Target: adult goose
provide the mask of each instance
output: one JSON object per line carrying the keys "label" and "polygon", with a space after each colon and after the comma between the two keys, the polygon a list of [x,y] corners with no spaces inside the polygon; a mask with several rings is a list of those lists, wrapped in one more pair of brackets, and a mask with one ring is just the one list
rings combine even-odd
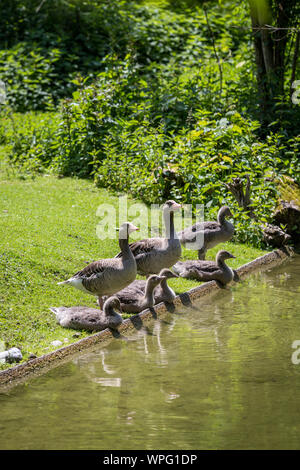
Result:
{"label": "adult goose", "polygon": [[173,267],[174,270],[180,277],[202,281],[209,281],[214,280],[219,282],[223,285],[227,284],[233,280],[238,280],[238,276],[236,272],[226,265],[225,260],[228,259],[235,258],[235,256],[225,250],[222,250],[217,253],[216,258],[216,262],[211,261],[197,260],[190,260],[176,263]]}
{"label": "adult goose", "polygon": [[154,289],[165,277],[151,274],[145,282],[145,289],[141,290],[135,286],[135,287],[131,284],[127,287],[115,294],[120,301],[122,311],[130,313],[138,313],[147,308],[153,307],[155,303],[154,294]]}
{"label": "adult goose", "polygon": [[121,307],[119,299],[114,296],[109,298],[105,301],[102,312],[97,309],[79,306],[77,307],[57,307],[59,308],[51,307],[50,309],[56,316],[57,322],[64,328],[80,329],[91,331],[99,331],[107,328],[116,329],[121,324],[123,320],[121,315],[117,313],[114,309],[121,311]]}
{"label": "adult goose", "polygon": [[[146,276],[153,274],[157,274],[164,268],[168,268],[177,262],[181,255],[181,244],[175,231],[174,224],[174,212],[180,209],[181,205],[172,200],[168,200],[163,206],[163,219],[166,231],[166,237],[149,238],[132,243],[129,246],[136,260],[138,274]],[[117,257],[121,255],[120,252]]]}
{"label": "adult goose", "polygon": [[204,260],[207,250],[217,245],[217,244],[225,242],[231,239],[234,233],[234,225],[225,218],[233,216],[228,206],[224,206],[219,209],[217,218],[217,222],[213,221],[199,222],[188,228],[178,233],[178,237],[183,245],[190,243],[194,243],[194,247],[198,252],[198,259]]}
{"label": "adult goose", "polygon": [[129,246],[128,240],[129,234],[139,229],[131,223],[126,222],[121,225],[119,232],[119,244],[121,251],[119,258],[105,259],[98,260],[91,263],[67,280],[57,284],[68,284],[82,291],[92,295],[97,296],[100,307],[103,305],[102,296],[106,295],[109,296],[117,292],[131,283],[135,279],[137,272],[136,262]]}
{"label": "adult goose", "polygon": [[[173,278],[178,278],[178,275],[169,269],[165,268],[160,271],[159,275],[162,279],[159,284],[154,290],[154,296],[155,304],[162,302],[166,302],[170,303],[175,299],[176,295],[172,288],[168,285],[167,280]],[[131,289],[137,292],[145,292],[146,282],[148,281],[142,280],[136,280],[125,289]]]}

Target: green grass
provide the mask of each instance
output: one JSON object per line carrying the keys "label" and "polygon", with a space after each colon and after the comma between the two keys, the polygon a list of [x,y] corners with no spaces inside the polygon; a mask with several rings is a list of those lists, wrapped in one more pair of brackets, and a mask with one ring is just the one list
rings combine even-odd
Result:
{"label": "green grass", "polygon": [[[57,324],[49,306],[86,305],[96,307],[95,298],[66,286],[58,286],[57,282],[65,279],[91,261],[114,256],[119,250],[117,240],[100,240],[96,234],[96,227],[100,220],[96,213],[98,206],[103,203],[111,204],[117,209],[118,203],[118,196],[102,189],[97,189],[91,181],[67,178],[57,178],[53,175],[33,177],[21,175],[12,169],[0,157],[0,213],[2,232],[0,243],[0,342],[4,341],[6,349],[15,346],[21,349],[25,361],[31,353],[40,355],[55,349],[50,343],[54,340],[60,340],[66,344],[79,340],[74,335],[74,330],[64,329]],[[237,267],[262,254],[262,251],[242,245],[229,243],[222,245],[238,257],[229,264],[233,267]],[[197,282],[181,279],[170,280],[170,285],[179,293],[196,286]],[[195,252],[183,250],[183,258],[195,258]],[[221,248],[220,244],[216,249],[210,251],[208,258],[213,259],[217,250]],[[86,337],[89,333],[81,332],[79,338]],[[1,148],[0,153],[3,157],[5,149]]]}

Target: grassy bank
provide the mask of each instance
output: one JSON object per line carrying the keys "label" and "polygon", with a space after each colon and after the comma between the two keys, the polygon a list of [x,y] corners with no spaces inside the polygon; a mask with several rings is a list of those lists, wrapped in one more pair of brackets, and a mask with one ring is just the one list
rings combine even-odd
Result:
{"label": "grassy bank", "polygon": [[[74,338],[75,331],[61,328],[50,311],[49,306],[95,305],[95,299],[72,288],[57,286],[57,282],[63,280],[92,260],[114,256],[118,251],[117,240],[100,240],[96,233],[96,227],[100,220],[96,213],[98,206],[103,203],[110,204],[117,208],[118,204],[118,196],[103,189],[97,189],[91,181],[69,178],[59,178],[50,175],[33,177],[21,175],[2,161],[0,175],[0,208],[1,224],[3,228],[0,243],[0,267],[1,271],[0,292],[0,340],[5,343],[5,348],[16,346],[22,350],[24,361],[31,354],[41,355],[56,348],[50,344],[56,339],[69,344],[88,334],[83,332]],[[224,245],[238,258],[229,265],[236,267],[249,261],[265,252],[243,245],[227,243]],[[196,282],[180,279],[170,280],[170,284],[179,294],[195,286]],[[184,249],[182,258],[193,258],[195,253]],[[208,258],[213,259],[220,246],[210,251]],[[2,159],[4,151],[2,147]]]}

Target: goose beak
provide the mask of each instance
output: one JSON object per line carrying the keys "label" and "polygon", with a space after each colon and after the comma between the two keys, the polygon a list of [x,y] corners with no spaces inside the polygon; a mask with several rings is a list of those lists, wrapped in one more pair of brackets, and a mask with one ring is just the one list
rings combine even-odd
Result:
{"label": "goose beak", "polygon": [[182,207],[181,204],[177,203],[173,203],[172,205],[172,209],[174,210],[178,210]]}
{"label": "goose beak", "polygon": [[[139,231],[139,228],[133,225],[132,224],[131,230],[134,231]],[[116,231],[119,232],[120,230],[119,226],[118,228],[117,226]]]}
{"label": "goose beak", "polygon": [[231,254],[229,258],[231,258],[235,259],[237,257]]}

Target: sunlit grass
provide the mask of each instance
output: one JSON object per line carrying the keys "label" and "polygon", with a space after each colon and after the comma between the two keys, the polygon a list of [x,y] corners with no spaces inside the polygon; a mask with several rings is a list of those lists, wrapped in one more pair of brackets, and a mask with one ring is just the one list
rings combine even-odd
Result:
{"label": "sunlit grass", "polygon": [[278,182],[278,186],[281,198],[282,200],[292,203],[296,203],[300,208],[300,189],[298,185],[290,178],[286,176],[283,176]]}

